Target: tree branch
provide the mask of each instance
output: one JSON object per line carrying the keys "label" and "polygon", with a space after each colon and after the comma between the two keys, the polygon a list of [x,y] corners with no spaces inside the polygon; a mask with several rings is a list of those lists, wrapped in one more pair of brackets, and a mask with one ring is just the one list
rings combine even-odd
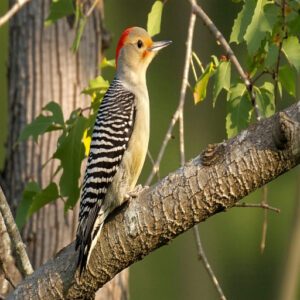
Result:
{"label": "tree branch", "polygon": [[17,0],[9,10],[7,13],[0,17],[0,27],[11,19],[23,6],[31,0]]}
{"label": "tree branch", "polygon": [[17,265],[23,277],[32,273],[33,271],[31,264],[26,251],[25,246],[23,242],[16,224],[12,215],[4,194],[0,186],[0,217],[3,217],[4,222],[8,232],[16,257]]}
{"label": "tree branch", "polygon": [[16,286],[11,277],[11,276],[6,269],[6,268],[3,262],[1,260],[0,262],[0,268],[2,271],[4,275],[5,280],[7,280],[12,287],[14,290]]}
{"label": "tree branch", "polygon": [[7,299],[83,299],[90,299],[96,290],[114,277],[117,273],[170,241],[196,224],[219,212],[223,212],[234,206],[236,202],[258,188],[294,167],[300,163],[300,101],[282,112],[261,121],[243,131],[236,137],[206,150],[200,155],[150,188],[142,191],[138,198],[130,201],[113,214],[105,224],[86,271],[79,280],[76,270],[77,253],[74,252],[74,242],[58,253],[55,257],[23,281]]}
{"label": "tree branch", "polygon": [[236,202],[235,207],[252,208],[261,208],[265,210],[268,210],[276,212],[276,213],[280,213],[280,209],[276,208],[264,203],[257,203],[259,204],[253,203],[255,204],[249,203],[245,203],[246,202],[242,203],[237,203]]}
{"label": "tree branch", "polygon": [[0,252],[0,295],[8,295],[9,289],[9,282],[12,287],[12,284],[17,283],[21,281],[21,276],[19,271],[15,263],[15,259],[13,255],[13,251],[10,238],[1,213],[0,214],[0,242],[1,240]]}

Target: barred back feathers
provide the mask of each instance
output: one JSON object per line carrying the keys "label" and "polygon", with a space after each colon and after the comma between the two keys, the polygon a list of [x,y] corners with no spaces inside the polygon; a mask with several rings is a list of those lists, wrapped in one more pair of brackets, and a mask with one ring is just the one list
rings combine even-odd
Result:
{"label": "barred back feathers", "polygon": [[134,94],[126,90],[118,79],[114,79],[104,97],[100,106],[94,126],[87,165],[82,189],[79,218],[79,222],[76,239],[76,250],[79,249],[78,265],[80,269],[80,273],[85,269],[92,247],[92,243],[101,229],[104,221],[111,210],[111,203],[105,203],[105,197],[109,188],[118,169],[124,153],[128,146],[128,143],[133,129],[135,118]]}

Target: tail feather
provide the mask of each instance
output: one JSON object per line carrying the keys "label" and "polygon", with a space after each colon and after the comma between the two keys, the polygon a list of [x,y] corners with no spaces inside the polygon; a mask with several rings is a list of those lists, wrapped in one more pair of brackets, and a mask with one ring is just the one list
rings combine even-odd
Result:
{"label": "tail feather", "polygon": [[91,232],[87,235],[82,235],[79,231],[77,234],[75,249],[79,249],[79,252],[77,264],[77,268],[79,268],[79,275],[81,276],[82,272],[85,270],[89,261],[92,251],[96,244],[98,238],[103,226],[104,222],[100,223],[93,227],[95,227],[92,232]]}
{"label": "tail feather", "polygon": [[86,253],[87,247],[85,247],[82,245],[80,245],[79,252],[79,254],[77,264],[77,268],[79,268],[79,276],[81,277],[83,270],[87,269],[86,268],[87,262],[87,258],[88,254]]}

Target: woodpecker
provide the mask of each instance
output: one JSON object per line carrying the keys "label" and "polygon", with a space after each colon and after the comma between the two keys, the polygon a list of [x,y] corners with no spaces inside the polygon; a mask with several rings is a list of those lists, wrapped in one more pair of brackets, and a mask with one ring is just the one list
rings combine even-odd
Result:
{"label": "woodpecker", "polygon": [[125,29],[119,40],[116,51],[116,75],[105,95],[99,108],[93,130],[88,160],[81,193],[79,220],[76,239],[76,250],[79,249],[78,264],[81,273],[87,266],[90,256],[98,238],[105,220],[112,211],[126,200],[129,193],[133,191],[143,166],[148,148],[149,134],[149,100],[146,82],[146,70],[152,60],[159,50],[169,45],[172,41],[163,41],[153,42],[149,34],[143,28],[133,27]]}

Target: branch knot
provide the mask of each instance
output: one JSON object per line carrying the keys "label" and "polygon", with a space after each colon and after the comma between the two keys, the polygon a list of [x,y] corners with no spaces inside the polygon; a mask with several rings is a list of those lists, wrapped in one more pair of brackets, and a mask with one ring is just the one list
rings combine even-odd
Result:
{"label": "branch knot", "polygon": [[202,165],[206,166],[210,166],[215,164],[219,162],[222,157],[224,156],[225,148],[225,147],[224,143],[220,143],[216,144],[209,144],[205,150],[201,153],[201,157],[200,155]]}
{"label": "branch knot", "polygon": [[277,118],[279,119],[274,128],[273,134],[273,138],[276,146],[279,150],[285,150],[290,149],[293,156],[300,157],[300,126],[298,121],[293,119],[285,112],[278,112]]}

